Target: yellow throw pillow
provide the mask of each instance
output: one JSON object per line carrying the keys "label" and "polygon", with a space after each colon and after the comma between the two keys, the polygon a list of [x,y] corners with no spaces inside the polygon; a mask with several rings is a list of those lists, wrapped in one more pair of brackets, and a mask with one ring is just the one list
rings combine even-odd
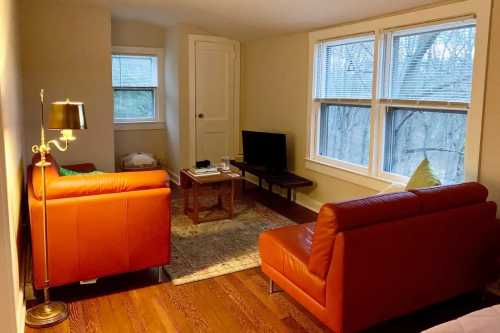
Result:
{"label": "yellow throw pillow", "polygon": [[410,178],[406,186],[406,190],[416,189],[441,185],[440,180],[436,177],[431,168],[429,160],[426,157],[419,165],[416,169],[413,174]]}

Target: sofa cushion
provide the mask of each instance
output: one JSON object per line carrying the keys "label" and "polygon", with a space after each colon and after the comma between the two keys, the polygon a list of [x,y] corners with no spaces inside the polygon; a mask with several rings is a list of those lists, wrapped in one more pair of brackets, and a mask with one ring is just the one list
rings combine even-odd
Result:
{"label": "sofa cushion", "polygon": [[486,201],[488,194],[487,188],[476,182],[468,182],[470,183],[465,183],[413,190],[410,191],[418,196],[421,202],[421,208],[423,213],[428,213],[460,207],[461,206],[470,205]]}
{"label": "sofa cushion", "polygon": [[337,233],[355,228],[392,220],[401,219],[419,214],[420,204],[418,197],[414,194],[409,192],[400,192],[373,196],[371,197],[334,204],[326,204],[322,206],[319,213],[314,233],[310,259],[308,265],[310,271],[321,278],[325,278],[327,273],[331,258],[335,237]]}
{"label": "sofa cushion", "polygon": [[441,182],[435,174],[431,167],[429,160],[426,157],[418,166],[408,181],[405,189],[408,190],[413,189],[424,188],[441,185]]}
{"label": "sofa cushion", "polygon": [[309,271],[308,266],[314,229],[314,223],[294,225],[263,232],[260,237],[259,244],[260,254],[262,261],[271,266],[312,297],[321,304],[325,304],[325,280],[318,277]]}

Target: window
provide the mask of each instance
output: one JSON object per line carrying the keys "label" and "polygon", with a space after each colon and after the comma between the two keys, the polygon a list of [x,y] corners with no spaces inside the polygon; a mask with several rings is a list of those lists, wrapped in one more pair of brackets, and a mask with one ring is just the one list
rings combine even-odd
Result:
{"label": "window", "polygon": [[[489,25],[489,5],[485,2],[466,1],[464,7],[447,5],[419,13],[389,17],[332,28],[311,33],[312,75],[310,119],[310,139],[306,167],[377,189],[383,189],[390,181],[405,182],[424,158],[429,159],[434,170],[444,185],[476,179],[479,165],[479,150],[486,68],[487,40]],[[439,22],[440,17],[460,17]]]}
{"label": "window", "polygon": [[[389,87],[384,107],[386,112],[383,164],[383,171],[398,176],[410,176],[421,161],[425,158],[429,159],[434,170],[444,184],[463,182],[465,178],[464,165],[466,122],[472,87],[472,74],[475,39],[475,24],[470,21],[465,22],[451,23],[398,31],[394,33],[387,33],[385,37],[388,45],[385,65],[390,68],[390,75],[386,83]],[[455,102],[457,107],[454,111],[447,109],[447,104]],[[434,108],[421,108],[421,102],[426,102]],[[406,104],[403,109],[397,105],[402,103]]]}
{"label": "window", "polygon": [[159,70],[161,58],[158,50],[154,49],[148,50],[136,48],[119,48],[118,52],[115,48],[112,57],[112,78],[114,105],[114,122],[118,124],[145,123],[158,122],[162,120],[160,109],[161,99],[161,92],[159,76]]}
{"label": "window", "polygon": [[346,163],[364,168],[368,167],[369,151],[370,121],[370,101],[372,93],[373,64],[374,54],[374,35],[327,41],[318,44],[316,48],[316,68],[315,101],[320,104],[318,156],[326,159],[330,159],[329,163]]}

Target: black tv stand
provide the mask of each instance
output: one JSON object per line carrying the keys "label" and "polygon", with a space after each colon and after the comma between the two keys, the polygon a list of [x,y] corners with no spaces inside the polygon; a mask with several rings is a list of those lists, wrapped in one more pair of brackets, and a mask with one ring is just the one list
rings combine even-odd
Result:
{"label": "black tv stand", "polygon": [[[258,177],[259,183],[259,188],[262,188],[262,180],[265,180],[268,184],[268,189],[271,193],[273,185],[277,185],[281,187],[287,189],[287,200],[291,202],[293,198],[292,191],[299,187],[304,187],[314,185],[312,181],[287,171],[277,173],[265,169],[261,167],[252,166],[245,163],[232,160],[231,164],[241,170],[243,178],[245,176],[246,172],[250,173]],[[245,188],[245,180],[242,181],[243,191]]]}

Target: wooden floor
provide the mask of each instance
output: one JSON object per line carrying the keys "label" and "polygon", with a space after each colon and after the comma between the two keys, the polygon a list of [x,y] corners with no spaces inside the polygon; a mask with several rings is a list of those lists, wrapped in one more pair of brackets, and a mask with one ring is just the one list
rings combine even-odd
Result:
{"label": "wooden floor", "polygon": [[[168,281],[168,276],[162,274],[163,282],[157,283],[157,270],[153,269],[102,279],[96,284],[86,286],[74,285],[52,289],[53,299],[68,301],[70,312],[69,320],[51,328],[37,330],[27,327],[25,332],[103,332],[107,333],[144,332],[221,332],[225,333],[242,332],[325,332],[329,331],[299,304],[283,292],[267,294],[267,278],[256,268],[179,286],[175,286]],[[381,325],[370,330],[370,332],[394,332],[403,333],[416,332],[476,309],[484,305],[477,295],[469,295]],[[256,189],[251,189],[245,194],[271,207],[280,213],[299,223],[309,222],[315,220],[316,214],[297,205],[288,203],[278,196],[272,196]]]}

